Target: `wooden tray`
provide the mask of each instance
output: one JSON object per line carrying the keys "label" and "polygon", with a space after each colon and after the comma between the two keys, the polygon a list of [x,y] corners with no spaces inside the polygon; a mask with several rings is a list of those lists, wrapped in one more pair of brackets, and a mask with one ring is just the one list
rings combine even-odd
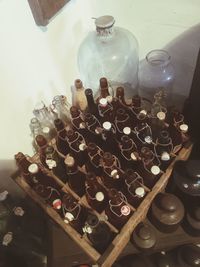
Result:
{"label": "wooden tray", "polygon": [[[81,236],[78,232],[69,225],[65,223],[55,210],[51,206],[47,205],[43,199],[37,195],[33,189],[29,186],[25,180],[20,174],[19,170],[17,171],[11,176],[15,181],[29,196],[33,200],[41,206],[41,207],[51,219],[55,222],[85,251],[94,263],[98,266],[107,267],[111,267],[114,262],[128,243],[132,232],[139,223],[145,219],[147,213],[152,201],[158,193],[164,190],[169,178],[176,160],[186,160],[191,152],[192,147],[192,143],[187,143],[180,151],[178,155],[170,165],[162,176],[152,189],[140,205],[136,211],[133,207],[134,212],[132,216],[119,232],[118,230],[105,219],[105,215],[104,211],[100,214],[93,210],[93,211],[102,221],[102,218],[117,235],[108,248],[102,255],[94,249],[86,235]],[[55,180],[62,188],[62,191],[71,193],[78,201],[82,205],[86,207],[92,209],[87,202],[85,196],[81,198],[72,191],[67,184],[65,184],[58,178],[49,171],[47,171]],[[36,155],[29,159],[33,162],[39,162],[38,156]]]}

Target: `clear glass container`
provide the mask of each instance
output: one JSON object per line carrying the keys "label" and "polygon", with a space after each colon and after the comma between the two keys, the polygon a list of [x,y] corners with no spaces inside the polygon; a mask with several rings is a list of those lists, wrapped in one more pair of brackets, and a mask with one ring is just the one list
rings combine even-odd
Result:
{"label": "clear glass container", "polygon": [[160,91],[161,87],[164,91],[165,89],[166,96],[166,100],[169,104],[172,94],[172,88],[175,76],[175,74],[173,66],[171,62],[171,58],[167,51],[163,50],[152,50],[147,54],[145,59],[140,62],[139,67],[139,74],[138,72],[139,80],[139,92],[140,96],[148,99],[152,101],[154,96],[157,91]]}
{"label": "clear glass container", "polygon": [[138,82],[138,44],[136,39],[133,34],[124,28],[114,27],[115,19],[111,16],[103,16],[95,19],[96,30],[89,33],[81,44],[78,53],[78,63],[81,79],[83,81],[85,88],[90,88],[93,90],[95,98],[99,88],[99,81],[101,77],[106,77],[109,83],[114,89],[119,86],[125,87],[127,98],[135,94]]}

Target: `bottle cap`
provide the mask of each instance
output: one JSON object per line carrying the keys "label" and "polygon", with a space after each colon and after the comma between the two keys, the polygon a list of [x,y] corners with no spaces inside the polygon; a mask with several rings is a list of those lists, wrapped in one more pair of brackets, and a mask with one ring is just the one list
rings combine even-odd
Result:
{"label": "bottle cap", "polygon": [[110,103],[111,103],[113,99],[114,98],[110,95],[106,97],[107,101]]}
{"label": "bottle cap", "polygon": [[35,163],[31,164],[28,168],[28,171],[33,174],[37,173],[39,170],[38,165]]}
{"label": "bottle cap", "polygon": [[166,116],[164,112],[161,111],[157,113],[157,118],[160,120],[165,120]]}
{"label": "bottle cap", "polygon": [[131,128],[129,127],[125,127],[123,128],[123,132],[125,135],[129,135],[131,132]]}
{"label": "bottle cap", "polygon": [[22,207],[21,207],[17,206],[19,207],[14,207],[13,211],[16,216],[21,216],[22,217],[23,216],[25,212]]}
{"label": "bottle cap", "polygon": [[83,122],[82,121],[79,125],[80,130],[81,129],[85,129],[85,123]]}
{"label": "bottle cap", "polygon": [[99,17],[95,20],[95,24],[97,28],[108,28],[112,26],[115,22],[114,17],[112,16],[107,15]]}
{"label": "bottle cap", "polygon": [[111,171],[111,176],[116,179],[119,179],[118,171],[115,169]]}
{"label": "bottle cap", "polygon": [[103,123],[103,128],[106,130],[110,130],[112,126],[112,124],[108,121],[107,121]]}
{"label": "bottle cap", "polygon": [[188,131],[188,125],[186,124],[181,124],[180,127],[179,127],[182,132],[185,133]]}
{"label": "bottle cap", "polygon": [[81,143],[79,146],[79,149],[82,151],[84,151],[87,147],[85,143]]}
{"label": "bottle cap", "polygon": [[44,134],[49,134],[50,130],[50,128],[48,127],[44,127],[43,126],[42,131]]}
{"label": "bottle cap", "polygon": [[13,238],[13,233],[11,232],[6,233],[3,237],[3,240],[2,245],[7,246],[12,242]]}
{"label": "bottle cap", "polygon": [[137,189],[136,187],[135,194],[139,197],[143,197],[145,195],[145,191],[143,187],[138,187]]}
{"label": "bottle cap", "polygon": [[107,106],[108,103],[107,98],[102,98],[99,100],[99,104],[104,107]]}
{"label": "bottle cap", "polygon": [[129,206],[127,205],[123,205],[121,208],[121,214],[125,216],[128,216],[130,214],[130,210],[131,211]]}
{"label": "bottle cap", "polygon": [[46,161],[45,161],[49,169],[52,169],[56,167],[57,165],[56,161],[52,159],[46,159]]}
{"label": "bottle cap", "polygon": [[53,208],[57,210],[61,209],[62,203],[60,199],[55,199],[52,204],[53,204]]}
{"label": "bottle cap", "polygon": [[104,199],[104,194],[101,192],[97,192],[95,196],[96,200],[99,201],[103,201]]}
{"label": "bottle cap", "polygon": [[72,156],[68,155],[67,155],[65,159],[65,164],[70,167],[74,166],[75,162],[74,158]]}
{"label": "bottle cap", "polygon": [[140,114],[142,114],[146,116],[147,115],[147,111],[146,110],[142,110],[141,109]]}
{"label": "bottle cap", "polygon": [[152,140],[151,136],[146,136],[144,139],[146,143],[150,144],[151,142],[152,144]]}
{"label": "bottle cap", "polygon": [[64,223],[68,223],[74,220],[74,215],[71,213],[70,212],[66,212],[65,214],[65,218],[67,219],[63,220],[66,222]]}
{"label": "bottle cap", "polygon": [[86,233],[91,234],[92,232],[92,228],[90,226],[86,225],[82,228],[84,233]]}
{"label": "bottle cap", "polygon": [[152,174],[157,175],[160,173],[160,168],[157,166],[155,165],[151,167],[151,170]]}
{"label": "bottle cap", "polygon": [[162,161],[166,161],[170,160],[170,154],[167,152],[163,152],[161,155],[161,159]]}
{"label": "bottle cap", "polygon": [[4,190],[6,191],[1,192],[0,195],[0,202],[5,200],[7,197],[9,193],[7,192],[9,191]]}
{"label": "bottle cap", "polygon": [[137,160],[137,158],[133,152],[131,154],[131,159],[135,161]]}

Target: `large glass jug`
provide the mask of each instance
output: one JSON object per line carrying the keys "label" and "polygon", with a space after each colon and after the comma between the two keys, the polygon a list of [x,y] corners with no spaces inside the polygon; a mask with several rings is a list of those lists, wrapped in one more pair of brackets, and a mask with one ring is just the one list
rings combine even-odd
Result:
{"label": "large glass jug", "polygon": [[111,87],[114,89],[119,86],[124,86],[126,92],[126,96],[130,97],[136,93],[136,91],[138,80],[138,44],[136,39],[131,32],[123,28],[114,27],[115,19],[111,16],[101,16],[95,20],[96,30],[89,33],[81,44],[78,53],[78,64],[81,78],[85,88],[91,88],[96,98],[99,87],[99,79],[102,77],[106,77]]}

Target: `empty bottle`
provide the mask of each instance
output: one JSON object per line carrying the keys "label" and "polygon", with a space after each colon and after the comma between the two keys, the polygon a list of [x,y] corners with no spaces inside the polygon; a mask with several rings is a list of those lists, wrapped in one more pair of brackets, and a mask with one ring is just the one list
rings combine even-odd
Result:
{"label": "empty bottle", "polygon": [[83,84],[81,80],[80,79],[76,79],[74,82],[74,86],[73,99],[73,105],[75,106],[82,111],[85,111],[87,107],[87,100],[85,94],[85,87],[84,89]]}
{"label": "empty bottle", "polygon": [[66,96],[62,95],[58,95],[53,98],[52,103],[55,107],[57,111],[58,115],[58,117],[66,123],[68,124],[70,120],[70,111],[69,113],[70,106],[68,102],[67,103],[67,99]]}

